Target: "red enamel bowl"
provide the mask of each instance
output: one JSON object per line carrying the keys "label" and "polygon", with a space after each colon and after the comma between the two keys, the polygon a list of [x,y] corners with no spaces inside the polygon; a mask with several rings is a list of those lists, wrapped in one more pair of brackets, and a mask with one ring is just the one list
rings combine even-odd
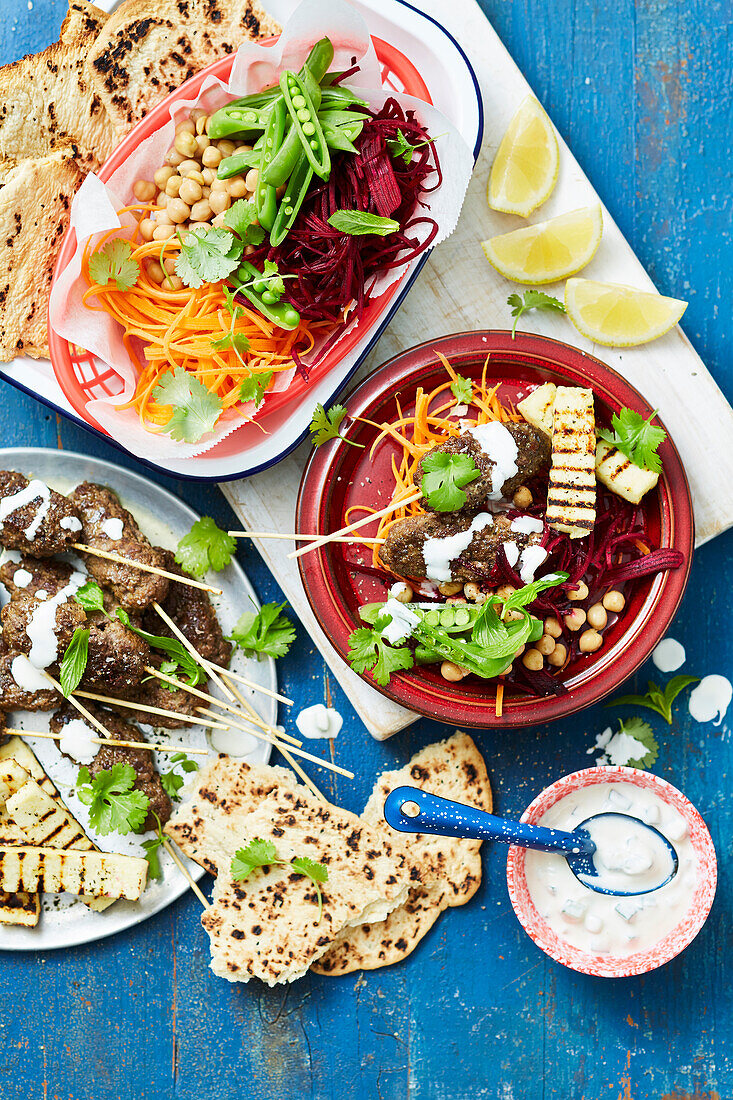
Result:
{"label": "red enamel bowl", "polygon": [[[563,673],[568,695],[537,698],[505,691],[502,716],[496,717],[496,683],[471,676],[456,685],[443,679],[437,666],[419,667],[392,675],[388,687],[379,687],[367,673],[363,678],[388,697],[414,711],[437,720],[478,728],[523,726],[559,719],[599,701],[635,672],[664,635],[682,599],[690,569],[694,542],[694,522],[689,487],[679,455],[669,436],[660,449],[663,467],[658,486],[644,501],[647,530],[655,545],[681,550],[684,562],[679,568],[636,581],[621,615],[604,632],[604,645],[597,653],[576,659]],[[500,397],[515,403],[541,382],[592,387],[599,421],[610,422],[611,415],[626,405],[648,417],[653,410],[634,387],[600,360],[562,342],[534,335],[485,330],[446,336],[411,348],[390,360],[357,387],[346,403],[349,415],[380,422],[396,418],[396,397],[404,411],[410,409],[419,385],[428,392],[447,377],[436,353],[444,355],[460,374],[478,377],[490,353],[489,380],[501,382]],[[365,449],[331,442],[313,451],[302,477],[297,507],[295,530],[326,534],[345,526],[347,510],[361,504],[377,510],[388,502],[392,490],[391,459],[401,451],[389,437],[369,456],[376,431],[366,424],[351,422],[348,439],[367,445]],[[349,636],[360,624],[358,606],[385,598],[384,582],[354,569],[354,563],[369,564],[372,553],[364,547],[332,543],[298,558],[302,583],[315,615],[334,648],[346,660]]]}

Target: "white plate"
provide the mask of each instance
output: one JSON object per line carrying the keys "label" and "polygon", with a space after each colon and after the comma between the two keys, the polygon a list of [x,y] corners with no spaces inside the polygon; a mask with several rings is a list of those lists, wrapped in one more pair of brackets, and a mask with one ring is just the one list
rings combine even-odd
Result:
{"label": "white plate", "polygon": [[[107,485],[118,493],[124,506],[132,512],[144,533],[155,543],[173,549],[199,516],[178,498],[148,480],[108,462],[65,451],[36,448],[0,448],[0,469],[15,469],[37,477],[65,493],[85,479]],[[71,895],[43,895],[42,914],[37,928],[30,929],[0,924],[0,950],[47,950],[90,942],[114,934],[142,922],[176,900],[190,887],[166,853],[162,853],[163,878],[151,880],[139,902],[118,901],[103,913],[95,913]],[[259,606],[255,593],[239,564],[234,560],[223,572],[213,575],[210,581],[223,590],[222,597],[213,597],[225,634],[230,632],[243,609]],[[87,810],[74,795],[73,786],[77,769],[60,754],[54,742],[29,738],[28,744],[44,766],[71,811],[87,829]],[[247,660],[238,650],[233,657],[232,669],[273,691],[277,688],[274,660]],[[161,731],[161,739],[181,742],[182,747],[211,748],[204,727],[190,727],[186,729]],[[141,855],[140,838],[119,837],[119,833],[97,838],[91,830],[86,829],[101,849]],[[245,687],[241,689],[267,723],[274,726],[277,716],[277,701]],[[242,758],[252,762],[268,762],[270,745],[241,732]],[[48,713],[13,712],[8,723],[16,728],[47,729]],[[200,879],[204,873],[196,863],[184,860],[193,878]],[[166,768],[167,753],[155,753],[156,762]],[[205,757],[191,757],[202,765]],[[150,737],[150,727],[142,727]]]}

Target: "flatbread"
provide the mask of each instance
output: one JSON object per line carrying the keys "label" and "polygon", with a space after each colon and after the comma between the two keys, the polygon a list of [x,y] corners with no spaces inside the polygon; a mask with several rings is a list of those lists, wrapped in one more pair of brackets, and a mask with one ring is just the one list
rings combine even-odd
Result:
{"label": "flatbread", "polygon": [[91,89],[86,72],[86,58],[108,17],[105,12],[84,0],[72,0],[58,40],[42,52],[28,56],[0,68],[0,159],[19,162],[27,158],[40,158],[61,149],[74,156],[82,170],[93,170],[109,157],[120,139],[101,100]]}
{"label": "flatbread", "polygon": [[293,772],[281,767],[264,765],[252,765],[221,755],[197,773],[184,792],[185,802],[178,806],[163,829],[184,853],[211,873],[216,875],[220,861],[227,868],[234,851],[242,845],[242,837],[246,835],[248,818],[263,800],[275,790],[297,789],[298,784]]}
{"label": "flatbread", "polygon": [[124,132],[137,122],[157,103],[191,76],[224,55],[234,52],[244,41],[255,41],[280,32],[280,26],[261,7],[258,0],[124,0],[109,19],[90,52],[87,69],[90,83],[118,129]]}
{"label": "flatbread", "polygon": [[211,908],[202,915],[202,925],[209,934],[212,956],[211,971],[231,981],[247,982],[254,976],[271,985],[297,980],[320,957],[343,929],[364,923],[384,920],[388,913],[407,899],[408,881],[390,841],[350,812],[323,803],[306,790],[278,790],[269,795],[247,819],[242,845],[256,838],[273,842],[279,857],[288,861],[301,855],[326,865],[329,879],[322,885],[323,909],[319,920],[318,894],[311,880],[278,865],[254,871],[246,881],[234,882],[228,868],[220,863]]}
{"label": "flatbread", "polygon": [[333,976],[344,975],[359,969],[372,969],[393,964],[408,956],[446,908],[466,904],[475,893],[481,881],[480,841],[396,833],[388,827],[383,817],[384,801],[391,790],[402,785],[411,785],[452,800],[466,803],[487,811],[492,810],[492,793],[484,761],[474,742],[467,734],[457,731],[450,739],[426,747],[401,769],[385,773],[377,780],[362,817],[395,845],[403,849],[412,882],[417,876],[420,882],[411,886],[408,899],[381,923],[364,924],[341,935],[337,941],[311,968],[318,973]]}
{"label": "flatbread", "polygon": [[23,354],[36,358],[49,357],[47,330],[48,303],[55,262],[68,222],[72,198],[83,177],[73,158],[64,152],[56,152],[47,157],[24,160],[17,166],[0,165],[0,361],[7,361]]}

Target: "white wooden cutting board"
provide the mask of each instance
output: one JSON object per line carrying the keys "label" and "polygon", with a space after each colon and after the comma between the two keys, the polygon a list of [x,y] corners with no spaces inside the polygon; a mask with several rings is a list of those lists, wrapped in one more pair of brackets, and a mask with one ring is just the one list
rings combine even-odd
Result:
{"label": "white wooden cutting board", "polygon": [[[484,95],[485,130],[483,146],[456,233],[434,251],[404,303],[361,372],[360,377],[410,345],[456,331],[509,327],[508,294],[515,288],[485,262],[478,241],[527,223],[522,219],[490,211],[485,200],[486,183],[493,158],[506,126],[519,104],[531,89],[474,0],[451,0],[449,29],[471,59]],[[733,478],[720,478],[720,470],[733,466],[733,411],[679,327],[654,343],[635,349],[596,348],[559,315],[528,315],[522,328],[566,341],[602,359],[630,381],[659,412],[681,454],[692,488],[698,545],[733,525]],[[291,543],[257,540],[256,546],[372,736],[384,740],[417,719],[417,715],[389,701],[354,674],[333,650],[315,620],[302,589],[296,563],[287,559]],[[304,445],[275,468],[243,481],[222,484],[222,489],[246,527],[253,530],[293,531],[296,494],[309,446]],[[654,286],[605,207],[602,245],[582,276],[650,289]],[[595,190],[558,134],[561,153],[560,181],[549,201],[530,220],[537,221],[598,201]],[[440,0],[423,0],[422,10],[444,23],[447,8]],[[543,288],[562,297],[561,284]]]}

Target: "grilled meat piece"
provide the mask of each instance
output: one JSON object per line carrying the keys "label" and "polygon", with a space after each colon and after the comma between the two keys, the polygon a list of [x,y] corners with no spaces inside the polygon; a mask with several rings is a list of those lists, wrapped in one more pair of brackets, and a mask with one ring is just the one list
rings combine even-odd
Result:
{"label": "grilled meat piece", "polygon": [[[228,666],[233,646],[225,640],[216,612],[207,593],[202,590],[171,582],[168,595],[161,605],[179,629],[203,658],[221,666]],[[159,615],[153,610],[148,610],[143,617],[144,627],[148,632],[171,637],[172,633]],[[188,576],[177,564],[173,552],[162,549],[163,568],[180,576]]]}
{"label": "grilled meat piece", "polygon": [[[10,601],[0,612],[3,637],[7,647],[17,653],[29,654],[33,643],[28,631],[35,614],[47,601],[38,599],[36,595],[16,591]],[[86,623],[86,614],[81,605],[70,599],[55,606],[52,630],[56,638],[57,654],[59,660],[70,642],[77,627],[83,627]]]}
{"label": "grilled meat piece", "polygon": [[[48,557],[66,550],[77,541],[81,527],[78,515],[72,503],[68,499],[37,480],[31,481],[21,473],[13,471],[0,471],[0,543],[7,549],[13,549],[39,557]],[[18,507],[13,507],[13,496],[18,498]]]}
{"label": "grilled meat piece", "polygon": [[[136,689],[118,693],[121,697],[145,706],[160,708],[180,713],[180,719],[153,714],[146,716],[141,712],[138,720],[145,724],[168,729],[184,728],[189,725],[191,716],[198,716],[197,707],[206,705],[200,699],[181,689],[172,690],[162,681],[153,677],[143,680]],[[165,655],[151,651],[150,663],[152,667],[159,668],[162,662],[166,659]],[[125,707],[119,707],[119,713],[127,716],[130,712]],[[199,690],[206,690],[206,685],[199,685]],[[117,708],[110,704],[116,711]]]}
{"label": "grilled meat piece", "polygon": [[0,568],[0,581],[13,597],[16,593],[33,595],[40,590],[46,591],[48,597],[54,596],[62,589],[68,585],[72,575],[75,571],[73,567],[67,563],[50,559],[39,559],[24,555],[19,562],[6,561]]}
{"label": "grilled meat piece", "polygon": [[[47,711],[56,709],[63,697],[52,688],[30,691],[21,688],[16,682],[12,674],[12,666],[14,659],[20,655],[13,651],[8,649],[0,634],[0,705],[4,711],[22,710],[35,711]],[[28,661],[24,656],[23,661]]]}
{"label": "grilled meat piece", "polygon": [[[424,554],[425,543],[433,539],[445,539],[469,533],[472,523],[485,522],[461,511],[444,517],[433,513],[408,518],[393,524],[380,551],[381,560],[391,571],[401,576],[416,578],[430,577],[431,570],[426,565]],[[455,552],[450,558],[450,578],[438,575],[434,569],[432,579],[439,581],[452,580],[475,580],[476,576],[471,570],[458,563],[457,558],[465,558],[484,570],[490,570],[495,563],[498,549],[503,544],[516,544],[517,560],[527,546],[541,542],[541,532],[526,533],[512,529],[512,522],[504,514],[498,514],[484,526],[477,526],[467,541],[458,539],[451,548]]]}
{"label": "grilled meat piece", "polygon": [[[157,828],[155,813],[163,824],[170,818],[172,808],[170,799],[163,788],[150,751],[102,745],[88,768],[93,778],[102,770],[108,770],[118,763],[131,765],[136,773],[135,787],[149,797],[150,808],[141,831]],[[114,739],[141,742],[146,740],[139,729],[112,712],[100,708],[91,703],[86,703],[88,710],[104,727]],[[67,702],[52,717],[49,724],[52,733],[60,734],[67,723],[79,717],[78,713]]]}
{"label": "grilled meat piece", "polygon": [[[163,551],[152,547],[140,530],[132,515],[123,508],[115,494],[109,488],[84,481],[69,495],[81,518],[83,526],[79,540],[97,548],[156,567],[163,567]],[[156,601],[163,602],[170,586],[168,579],[92,555],[81,553],[89,572],[100,585],[110,588],[122,607],[131,611],[141,611]],[[108,532],[117,525],[109,524],[110,519],[121,521],[121,538],[113,538]]]}
{"label": "grilled meat piece", "polygon": [[150,648],[147,643],[129,630],[117,619],[108,619],[100,613],[91,613],[87,618],[89,628],[88,661],[79,686],[87,690],[122,696],[139,686],[145,674],[145,667],[150,661]]}
{"label": "grilled meat piece", "polygon": [[[498,424],[494,423],[476,428],[476,437],[469,431],[463,432],[459,437],[451,438],[428,453],[466,454],[472,457],[480,473],[479,477],[462,488],[467,497],[466,510],[478,510],[484,507],[489,499],[509,498],[521,484],[531,477],[544,465],[548,464],[550,457],[550,447],[548,439],[543,433],[525,423]],[[516,466],[516,472],[504,478],[502,485],[494,486],[493,479],[498,460],[502,470],[509,470]],[[415,477],[416,485],[421,486],[423,474],[423,459],[418,466]],[[509,465],[503,460],[512,458],[514,462]],[[482,434],[484,428],[489,429],[489,435]]]}

